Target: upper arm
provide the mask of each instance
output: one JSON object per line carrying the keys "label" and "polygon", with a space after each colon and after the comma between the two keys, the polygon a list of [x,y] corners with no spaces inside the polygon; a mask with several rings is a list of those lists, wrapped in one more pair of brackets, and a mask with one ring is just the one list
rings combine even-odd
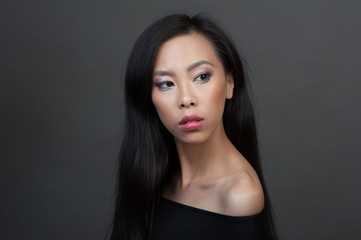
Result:
{"label": "upper arm", "polygon": [[227,212],[231,215],[236,216],[246,216],[253,215],[259,213],[263,210],[264,204],[264,195],[263,190],[261,184],[258,179],[253,179],[250,175],[246,174],[247,175],[241,177],[234,181],[228,189],[225,195],[225,199]]}

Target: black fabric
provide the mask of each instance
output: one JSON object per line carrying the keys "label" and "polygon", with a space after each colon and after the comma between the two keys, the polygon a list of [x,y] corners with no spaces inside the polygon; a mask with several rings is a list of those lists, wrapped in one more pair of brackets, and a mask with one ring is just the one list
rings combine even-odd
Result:
{"label": "black fabric", "polygon": [[150,240],[261,240],[266,239],[265,232],[264,212],[250,216],[230,216],[208,211],[183,204],[161,197],[157,211],[155,216]]}

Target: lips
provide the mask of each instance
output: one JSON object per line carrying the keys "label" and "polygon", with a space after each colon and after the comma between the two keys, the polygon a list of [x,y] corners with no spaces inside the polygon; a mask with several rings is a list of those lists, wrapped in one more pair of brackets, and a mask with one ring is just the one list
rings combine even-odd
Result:
{"label": "lips", "polygon": [[203,125],[204,121],[204,119],[196,115],[185,116],[179,123],[179,127],[183,130],[186,131],[190,131],[198,129]]}

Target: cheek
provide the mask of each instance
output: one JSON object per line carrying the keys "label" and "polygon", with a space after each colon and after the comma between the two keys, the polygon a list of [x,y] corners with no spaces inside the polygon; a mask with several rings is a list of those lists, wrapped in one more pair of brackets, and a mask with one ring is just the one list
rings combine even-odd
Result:
{"label": "cheek", "polygon": [[158,114],[160,116],[165,106],[163,106],[162,102],[163,104],[163,102],[161,98],[160,99],[159,95],[153,93],[152,96],[152,100],[154,107],[155,107]]}
{"label": "cheek", "polygon": [[168,128],[170,127],[170,119],[171,117],[169,116],[171,112],[170,105],[168,101],[162,97],[157,94],[152,94],[152,100],[153,104],[155,107],[159,117],[165,127]]}
{"label": "cheek", "polygon": [[226,99],[226,90],[225,85],[221,84],[217,84],[212,87],[207,95],[206,101],[208,114],[209,120],[214,124],[219,124],[219,122],[223,120],[222,119],[224,111],[224,107]]}
{"label": "cheek", "polygon": [[216,84],[218,85],[214,85],[211,90],[207,100],[209,104],[211,104],[215,107],[219,108],[223,106],[224,106],[226,98],[226,85],[220,85]]}

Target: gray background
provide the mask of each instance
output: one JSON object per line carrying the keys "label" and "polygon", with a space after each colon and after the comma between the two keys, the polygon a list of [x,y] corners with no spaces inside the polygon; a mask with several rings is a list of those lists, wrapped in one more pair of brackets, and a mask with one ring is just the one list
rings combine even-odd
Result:
{"label": "gray background", "polygon": [[335,1],[308,0],[300,1],[228,1],[168,1],[164,0],[123,2],[114,0],[1,1],[1,35],[0,61],[1,67],[1,146],[0,185],[1,189],[0,208],[0,239],[103,239],[110,221],[113,207],[113,182],[115,174],[114,166],[120,141],[122,110],[121,80],[124,66],[132,44],[150,22],[168,13],[182,12],[189,13],[208,12],[230,32],[250,66],[258,118],[259,134],[265,173],[276,215],[276,221],[281,239],[301,240],[308,239],[361,239],[360,145],[361,141],[360,85],[361,67],[360,41],[361,0]]}

